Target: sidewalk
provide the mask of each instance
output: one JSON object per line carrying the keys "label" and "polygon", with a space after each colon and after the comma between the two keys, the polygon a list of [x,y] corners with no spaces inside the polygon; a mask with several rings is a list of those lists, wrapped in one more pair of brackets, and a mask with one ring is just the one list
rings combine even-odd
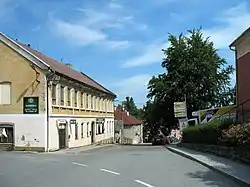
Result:
{"label": "sidewalk", "polygon": [[250,186],[250,167],[246,165],[232,161],[228,159],[209,154],[196,151],[180,147],[178,147],[175,145],[168,145],[167,148],[170,151],[190,159],[199,163],[229,178],[230,178],[236,182],[241,184],[243,186]]}

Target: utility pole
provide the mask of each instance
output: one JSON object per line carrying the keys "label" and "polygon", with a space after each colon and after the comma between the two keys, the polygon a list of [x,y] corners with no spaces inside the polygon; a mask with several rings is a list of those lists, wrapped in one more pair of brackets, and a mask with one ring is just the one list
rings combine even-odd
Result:
{"label": "utility pole", "polygon": [[124,135],[123,132],[124,134],[123,130],[124,128],[123,117],[124,107],[122,102],[121,107],[122,107],[121,110],[121,144],[123,144],[123,139]]}

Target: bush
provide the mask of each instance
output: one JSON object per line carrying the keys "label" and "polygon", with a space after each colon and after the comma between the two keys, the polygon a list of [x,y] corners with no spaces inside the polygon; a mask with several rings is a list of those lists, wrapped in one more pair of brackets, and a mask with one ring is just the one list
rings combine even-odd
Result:
{"label": "bush", "polygon": [[183,138],[182,142],[184,143],[188,143],[207,144],[212,144],[216,145],[218,142],[219,137],[221,137],[221,135],[222,131],[228,128],[229,128],[229,126],[236,123],[236,121],[232,119],[226,119],[220,120],[216,119],[208,123],[202,124],[201,124],[183,129]]}
{"label": "bush", "polygon": [[218,140],[219,140],[219,144],[225,145],[228,146],[246,147],[249,147],[250,145],[250,124],[239,124],[235,125],[231,125],[228,129],[223,130],[221,136]]}

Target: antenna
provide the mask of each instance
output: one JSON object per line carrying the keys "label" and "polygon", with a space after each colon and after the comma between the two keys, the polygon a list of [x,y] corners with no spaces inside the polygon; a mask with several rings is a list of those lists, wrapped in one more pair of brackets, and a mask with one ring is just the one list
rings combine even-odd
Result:
{"label": "antenna", "polygon": [[18,36],[16,31],[14,31],[14,34],[15,40],[18,40]]}

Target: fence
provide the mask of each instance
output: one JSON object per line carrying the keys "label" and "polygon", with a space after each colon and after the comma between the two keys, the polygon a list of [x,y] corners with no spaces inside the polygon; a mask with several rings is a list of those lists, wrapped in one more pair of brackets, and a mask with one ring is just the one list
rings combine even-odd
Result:
{"label": "fence", "polygon": [[218,119],[231,118],[235,118],[237,121],[242,122],[250,122],[250,99],[247,100],[242,103],[238,105],[234,108],[225,113],[218,117]]}

